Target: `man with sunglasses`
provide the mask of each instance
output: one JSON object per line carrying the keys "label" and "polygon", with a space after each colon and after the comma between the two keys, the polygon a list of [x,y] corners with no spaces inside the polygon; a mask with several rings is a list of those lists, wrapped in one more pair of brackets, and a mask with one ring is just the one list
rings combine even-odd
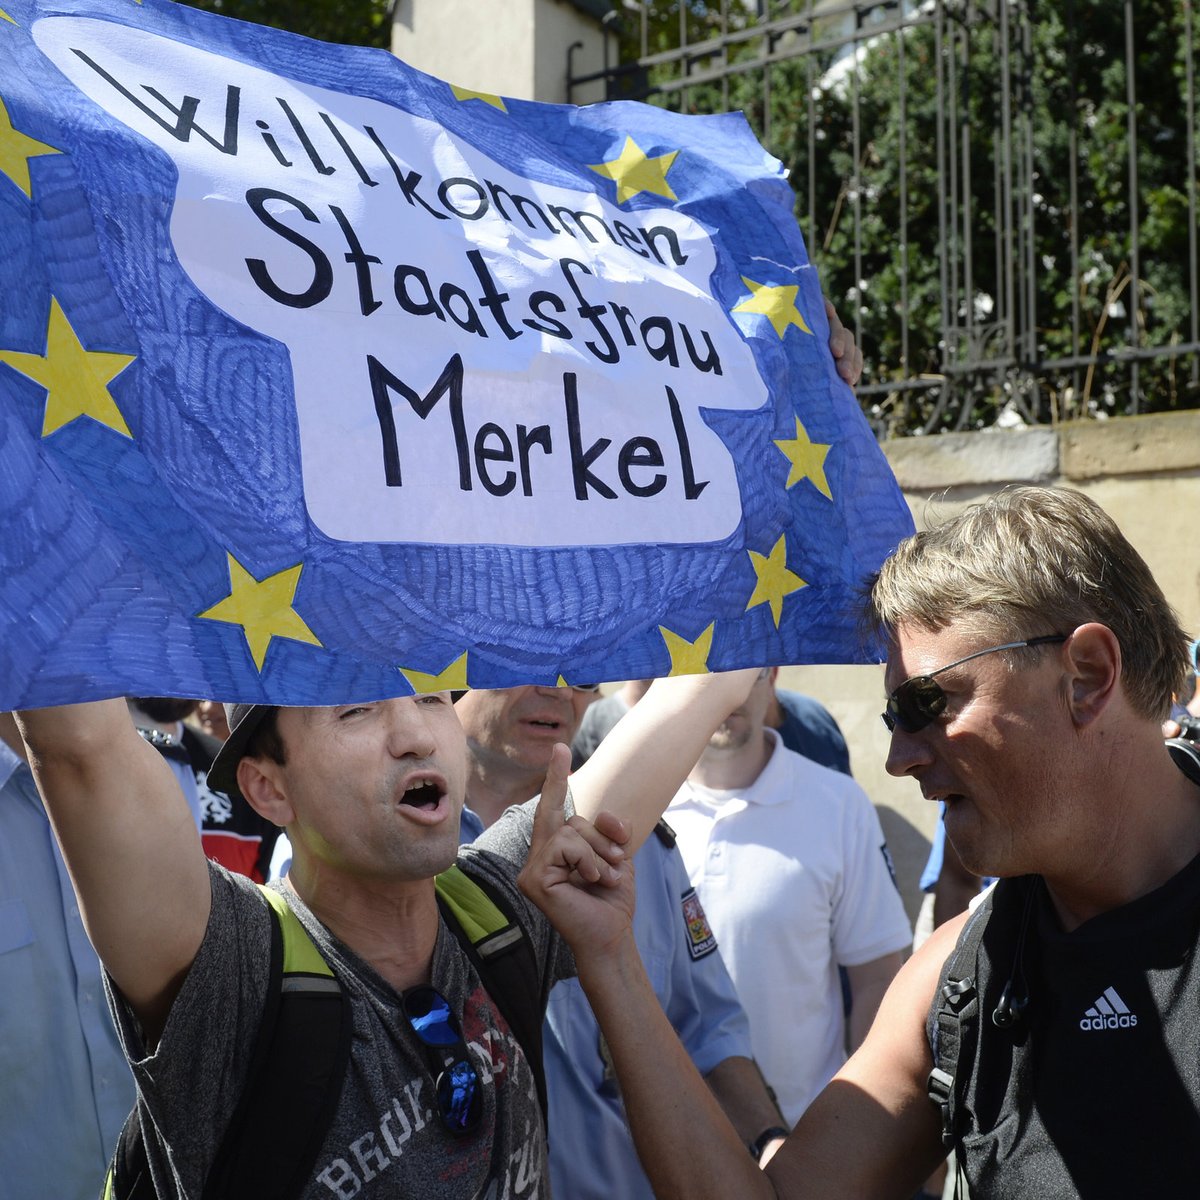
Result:
{"label": "man with sunglasses", "polygon": [[[782,1118],[752,1057],[749,1025],[669,830],[661,826],[632,857],[639,900],[633,935],[652,976],[656,996],[692,1060],[748,1146],[780,1127]],[[575,979],[564,979],[551,992],[545,1025],[544,1054],[550,1116],[550,1171],[555,1200],[650,1200],[652,1192],[633,1147],[607,1049],[586,999]],[[557,742],[571,744],[585,712],[600,693],[598,687],[557,688],[528,686],[499,690],[471,690],[455,704],[466,735],[471,759],[463,821],[463,841],[472,841],[512,806],[523,804],[540,792]]]}
{"label": "man with sunglasses", "polygon": [[[512,809],[472,846],[459,849],[459,822],[467,774],[466,742],[448,692],[325,708],[229,705],[231,735],[209,775],[215,787],[238,790],[260,814],[288,831],[294,854],[291,870],[272,900],[300,922],[337,980],[350,1011],[350,1064],[323,1094],[333,1108],[326,1133],[305,1148],[312,1160],[278,1163],[280,1194],[303,1197],[404,1196],[545,1198],[549,1193],[542,1117],[529,1064],[466,952],[441,917],[433,878],[455,865],[502,896],[533,950],[544,993],[573,969],[570,956],[540,914],[519,894],[514,881],[528,850],[533,806]],[[31,765],[67,862],[86,924],[109,979],[111,1008],[138,1086],[138,1114],[154,1195],[163,1200],[202,1196],[239,1101],[268,1004],[272,937],[268,900],[252,882],[207,861],[179,788],[164,761],[136,732],[120,699],[17,714]],[[708,678],[671,681],[648,699],[630,729],[572,781],[579,828],[561,826],[555,844],[582,878],[607,887],[619,881],[626,854],[611,837],[640,846],[736,689],[746,682]],[[546,783],[562,805],[569,755],[563,746]],[[285,980],[297,978],[298,963],[289,961]]]}
{"label": "man with sunglasses", "polygon": [[610,1043],[641,1156],[658,1193],[694,1197],[911,1197],[951,1144],[976,1198],[1192,1195],[1200,1175],[1200,1079],[1195,1053],[1200,1019],[1200,791],[1162,738],[1161,723],[1187,672],[1187,638],[1145,563],[1101,508],[1078,492],[1016,487],[902,543],[871,586],[866,619],[889,640],[884,720],[890,732],[889,772],[913,777],[927,799],[946,803],[946,831],[968,870],[1001,878],[978,910],[940,928],[897,976],[865,1041],[807,1112],[763,1173],[747,1163],[738,1139],[704,1093],[653,1006],[628,935],[629,888],[601,894],[576,888],[549,838],[561,819],[551,803],[539,815],[523,888],[549,913],[575,949],[579,976]]}

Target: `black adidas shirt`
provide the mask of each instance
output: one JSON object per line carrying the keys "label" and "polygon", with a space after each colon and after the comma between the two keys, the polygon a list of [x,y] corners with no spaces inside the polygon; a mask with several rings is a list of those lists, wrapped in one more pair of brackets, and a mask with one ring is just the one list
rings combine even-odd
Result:
{"label": "black adidas shirt", "polygon": [[[1044,887],[1034,879],[1002,882],[980,951],[978,978],[983,990],[980,1048],[965,1099],[973,1130],[963,1138],[961,1152],[975,1200],[1171,1196],[1200,1195],[1200,969],[1195,951],[1200,932],[1200,856],[1158,890],[1126,906],[1097,917],[1069,934],[1062,932]],[[1007,980],[1015,977],[1019,996],[1023,973],[1030,1003],[1011,1029],[997,1028],[991,1017]],[[1030,886],[1034,891],[1024,952],[1018,950],[1023,897]]]}

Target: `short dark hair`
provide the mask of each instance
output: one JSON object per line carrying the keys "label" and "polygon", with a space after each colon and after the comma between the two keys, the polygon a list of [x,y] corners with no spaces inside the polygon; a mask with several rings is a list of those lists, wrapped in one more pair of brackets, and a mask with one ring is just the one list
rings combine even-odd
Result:
{"label": "short dark hair", "polygon": [[245,758],[264,757],[280,765],[286,765],[286,749],[278,727],[278,707],[271,707],[263,716],[248,740],[241,756]]}

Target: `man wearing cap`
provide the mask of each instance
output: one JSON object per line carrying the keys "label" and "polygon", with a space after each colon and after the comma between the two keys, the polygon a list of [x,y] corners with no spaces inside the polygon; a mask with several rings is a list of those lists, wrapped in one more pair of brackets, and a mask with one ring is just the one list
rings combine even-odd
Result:
{"label": "man wearing cap", "polygon": [[[634,923],[634,938],[652,979],[655,994],[696,1067],[755,1157],[768,1157],[784,1136],[783,1120],[752,1056],[749,1025],[668,825],[662,822],[633,858],[639,901]],[[550,997],[545,1028],[545,1061],[550,1114],[550,1170],[555,1200],[651,1200],[652,1191],[634,1151],[611,1062],[596,1020],[576,979],[556,983]],[[572,741],[598,687],[524,687],[500,690],[471,690],[456,705],[468,741],[470,767],[463,821],[463,840],[472,840],[511,807],[525,803],[540,792],[554,744]]]}
{"label": "man wearing cap", "polygon": [[[351,1007],[351,1056],[331,1121],[295,1193],[302,1197],[377,1195],[545,1197],[549,1194],[544,1134],[531,1069],[468,957],[439,914],[433,878],[454,863],[504,897],[531,945],[545,989],[573,971],[569,953],[514,885],[528,848],[533,808],[513,808],[473,846],[458,848],[458,831],[467,775],[465,740],[448,692],[327,708],[233,707],[230,738],[212,766],[213,787],[238,790],[259,813],[289,833],[295,858],[280,894],[332,968]],[[70,870],[89,933],[106,970],[114,1019],[138,1086],[138,1115],[155,1192],[159,1199],[200,1196],[238,1101],[266,1003],[272,917],[257,886],[205,860],[195,826],[166,763],[135,731],[122,700],[19,713],[18,717],[34,772]],[[734,691],[749,681],[712,676],[671,682],[647,699],[627,734],[573,779],[574,806],[598,825],[563,826],[554,839],[581,877],[605,886],[618,882],[624,858],[612,835],[640,846]],[[450,1061],[426,1040],[426,1016],[437,1008],[456,1033],[453,1087],[439,1087]],[[562,801],[569,755],[564,746],[553,759],[545,789]]]}

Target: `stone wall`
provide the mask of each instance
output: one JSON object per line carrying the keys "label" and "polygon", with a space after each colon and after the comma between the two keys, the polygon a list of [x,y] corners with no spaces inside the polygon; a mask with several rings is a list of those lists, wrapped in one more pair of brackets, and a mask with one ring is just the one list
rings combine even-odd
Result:
{"label": "stone wall", "polygon": [[[1007,484],[1036,483],[1073,487],[1090,495],[1110,513],[1149,564],[1187,629],[1200,637],[1200,411],[1062,424],[1058,427],[907,438],[885,443],[884,449],[920,528]],[[889,778],[883,768],[889,738],[878,716],[882,706],[882,666],[784,668],[781,683],[820,698],[836,716],[850,744],[854,773],[878,806],[911,916],[919,903],[917,886],[936,816],[936,807],[923,801],[914,782]]]}
{"label": "stone wall", "polygon": [[[584,0],[492,0],[396,0],[390,50],[408,64],[455,85],[495,95],[554,103],[566,103],[568,57],[575,76],[599,72],[605,64],[605,37],[609,39],[609,57],[614,63],[618,53],[614,34],[605,34],[600,18],[605,6]],[[572,97],[574,104],[591,103],[605,98],[602,80],[578,87]]]}

